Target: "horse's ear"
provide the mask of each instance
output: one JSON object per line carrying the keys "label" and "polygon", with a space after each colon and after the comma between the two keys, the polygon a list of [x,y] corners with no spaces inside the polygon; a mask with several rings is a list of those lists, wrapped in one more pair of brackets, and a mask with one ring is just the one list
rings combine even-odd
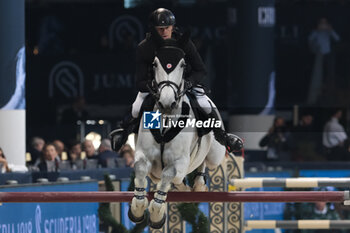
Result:
{"label": "horse's ear", "polygon": [[158,48],[163,46],[164,42],[164,39],[162,38],[154,27],[152,27],[151,30],[151,34],[154,39],[155,42],[157,47],[158,47]]}
{"label": "horse's ear", "polygon": [[188,42],[190,38],[191,34],[191,33],[190,29],[187,29],[181,36],[178,41],[178,44],[180,48],[184,49]]}

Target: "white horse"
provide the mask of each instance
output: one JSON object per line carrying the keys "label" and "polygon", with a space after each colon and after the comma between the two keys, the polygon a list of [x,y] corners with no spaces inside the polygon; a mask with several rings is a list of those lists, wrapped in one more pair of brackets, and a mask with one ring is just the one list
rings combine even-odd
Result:
{"label": "white horse", "polygon": [[[216,141],[212,132],[209,133],[199,138],[196,128],[184,128],[169,142],[162,141],[159,144],[150,129],[143,129],[142,118],[136,144],[135,163],[135,185],[134,196],[129,211],[129,218],[136,223],[143,221],[145,217],[144,212],[148,207],[150,215],[149,224],[152,228],[160,229],[164,224],[166,217],[166,203],[167,193],[170,188],[172,183],[177,190],[184,190],[184,186],[183,181],[186,175],[197,169],[203,175],[206,167],[212,169],[220,165],[225,156],[225,147],[221,145]],[[182,115],[185,105],[190,106],[189,98],[186,96],[185,83],[183,77],[185,66],[184,53],[181,48],[173,46],[164,46],[158,49],[154,62],[154,70],[155,78],[154,83],[155,91],[153,94],[156,104],[152,110],[162,112],[164,120],[165,114],[174,116],[173,121],[179,120],[177,116]],[[146,195],[147,180],[145,176],[149,176],[157,185],[157,189],[154,195],[154,199],[149,204]],[[203,176],[196,176],[193,191],[207,191]],[[167,132],[172,129],[164,129],[157,135],[166,138]],[[194,116],[193,110],[189,108],[189,115]],[[186,120],[191,120],[191,117]]]}

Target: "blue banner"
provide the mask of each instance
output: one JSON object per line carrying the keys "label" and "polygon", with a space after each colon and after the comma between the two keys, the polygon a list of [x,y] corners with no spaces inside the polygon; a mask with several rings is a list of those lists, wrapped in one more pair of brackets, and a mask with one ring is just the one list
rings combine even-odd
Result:
{"label": "blue banner", "polygon": [[300,170],[299,172],[299,176],[302,177],[326,177],[337,178],[350,177],[350,170]]}
{"label": "blue banner", "polygon": [[[4,203],[0,208],[0,232],[3,233],[94,233],[99,232],[98,209],[98,203]],[[83,183],[43,186],[29,186],[17,188],[10,188],[0,189],[3,192],[41,192],[45,191],[49,192],[58,191],[98,191],[98,184],[95,182],[90,182],[88,183]]]}

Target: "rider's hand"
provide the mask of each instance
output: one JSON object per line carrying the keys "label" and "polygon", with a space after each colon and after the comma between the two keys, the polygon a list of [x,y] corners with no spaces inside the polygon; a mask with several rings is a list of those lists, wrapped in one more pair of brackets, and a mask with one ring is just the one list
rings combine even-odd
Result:
{"label": "rider's hand", "polygon": [[236,151],[241,151],[243,149],[244,145],[243,140],[241,138],[237,137],[235,143],[233,150]]}

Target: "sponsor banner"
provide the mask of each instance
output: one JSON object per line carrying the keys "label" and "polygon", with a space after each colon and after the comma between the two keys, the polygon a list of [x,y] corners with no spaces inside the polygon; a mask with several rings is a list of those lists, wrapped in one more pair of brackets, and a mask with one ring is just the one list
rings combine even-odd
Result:
{"label": "sponsor banner", "polygon": [[[38,51],[36,55],[29,56],[27,60],[28,74],[27,90],[28,108],[36,112],[42,108],[49,109],[64,104],[70,104],[75,96],[85,96],[87,104],[112,105],[131,105],[136,97],[136,89],[134,77],[135,73],[135,56],[137,44],[144,39],[148,28],[147,24],[150,10],[141,8],[131,9],[117,8],[102,4],[97,7],[89,5],[83,6],[79,5],[79,12],[77,16],[75,7],[68,7],[64,4],[56,4],[54,16],[43,8],[33,7],[30,11],[30,19],[27,26],[42,33],[40,37],[30,37],[29,42],[29,51]],[[226,57],[222,54],[227,52],[220,42],[227,41],[227,15],[230,15],[230,21],[234,20],[234,12],[229,14],[225,6],[220,6],[213,9],[204,8],[198,11],[198,17],[193,18],[192,8],[184,8],[172,9],[177,17],[178,26],[186,27],[190,26],[194,43],[200,46],[199,51],[205,63],[214,69],[217,74],[206,77],[205,83],[211,87],[214,99],[218,106],[224,106],[227,99],[221,94],[227,91],[227,67],[222,67],[222,61],[212,65],[208,63],[211,59],[208,55],[208,46],[214,47],[211,53],[216,57]],[[47,31],[51,33],[51,37],[44,36]],[[47,25],[56,25],[57,28],[51,28]],[[216,15],[216,17],[207,17],[207,15]],[[41,91],[29,91],[38,90],[39,86]],[[36,104],[39,99],[41,104]]]}
{"label": "sponsor banner", "polygon": [[59,104],[70,103],[75,97],[84,96],[88,104],[115,104],[132,103],[135,96],[134,91],[134,60],[130,55],[128,63],[124,62],[122,57],[113,54],[103,55],[95,55],[59,58],[48,58],[44,59],[39,57],[32,57],[30,64],[31,69],[28,74],[32,77],[32,82],[29,83],[29,88],[33,90],[40,86],[41,92],[32,92],[28,93],[29,99],[33,101],[40,99],[48,101],[51,103]]}
{"label": "sponsor banner", "polygon": [[[94,233],[99,232],[98,209],[98,203],[4,203],[0,209],[0,232],[5,233],[87,233]],[[17,188],[11,188],[1,189],[1,191],[17,192],[60,191],[98,191],[98,186],[96,182],[91,182],[87,183],[43,186],[29,186]]]}

